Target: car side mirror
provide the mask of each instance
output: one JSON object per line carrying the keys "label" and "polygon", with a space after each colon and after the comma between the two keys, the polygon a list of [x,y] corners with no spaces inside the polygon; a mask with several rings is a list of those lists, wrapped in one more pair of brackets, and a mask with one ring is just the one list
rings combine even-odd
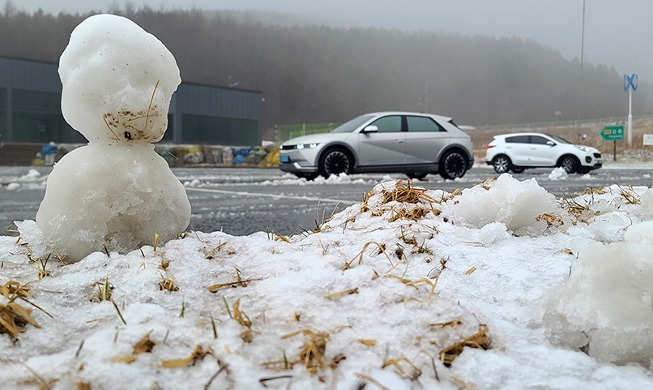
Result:
{"label": "car side mirror", "polygon": [[556,144],[552,141],[548,141],[547,140],[546,145],[551,146],[555,146]]}
{"label": "car side mirror", "polygon": [[375,125],[368,125],[370,126],[366,126],[363,130],[363,133],[375,133],[379,131],[377,126]]}

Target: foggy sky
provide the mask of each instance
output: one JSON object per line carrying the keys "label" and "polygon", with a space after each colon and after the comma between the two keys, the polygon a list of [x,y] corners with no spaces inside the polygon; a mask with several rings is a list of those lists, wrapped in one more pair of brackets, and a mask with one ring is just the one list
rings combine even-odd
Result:
{"label": "foggy sky", "polygon": [[[322,24],[328,21],[336,25],[410,30],[421,29],[439,32],[531,39],[559,51],[567,59],[580,58],[583,42],[584,63],[590,65],[607,65],[622,74],[638,73],[640,81],[653,81],[653,0],[586,0],[584,39],[582,35],[583,0],[407,0],[402,2],[392,0],[136,0],[130,2],[137,7],[146,4],[155,9],[174,9],[195,7],[210,10],[260,10],[289,13],[310,19],[314,18]],[[32,13],[40,7],[43,11],[56,14],[61,11],[86,13],[92,11],[107,11],[112,5],[124,8],[126,0],[12,0],[19,8]]]}

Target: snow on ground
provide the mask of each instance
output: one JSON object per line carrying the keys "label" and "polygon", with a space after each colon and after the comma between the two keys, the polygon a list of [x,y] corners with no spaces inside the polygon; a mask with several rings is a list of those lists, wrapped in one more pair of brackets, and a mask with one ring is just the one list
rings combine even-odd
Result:
{"label": "snow on ground", "polygon": [[[85,388],[100,389],[180,389],[331,388],[430,389],[480,388],[632,389],[653,387],[651,333],[653,318],[650,255],[653,243],[653,194],[646,187],[597,189],[573,199],[557,199],[532,180],[519,181],[508,174],[457,193],[421,189],[405,181],[387,181],[375,186],[365,201],[336,214],[317,231],[287,238],[264,232],[235,237],[221,232],[192,232],[161,247],[148,246],[124,255],[98,252],[67,266],[54,259],[30,259],[30,248],[38,243],[0,235],[0,317],[3,321],[23,315],[12,327],[13,334],[0,334],[0,388],[38,388],[46,383],[53,389]],[[35,221],[19,222],[20,232],[33,232]],[[31,311],[31,317],[15,305]]]}

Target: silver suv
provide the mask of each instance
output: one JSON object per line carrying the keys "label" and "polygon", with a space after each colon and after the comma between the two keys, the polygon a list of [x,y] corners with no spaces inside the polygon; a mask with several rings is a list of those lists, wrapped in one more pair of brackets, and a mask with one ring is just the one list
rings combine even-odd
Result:
{"label": "silver suv", "polygon": [[341,125],[329,133],[315,134],[295,138],[283,143],[280,149],[280,169],[311,180],[320,175],[325,177],[342,173],[405,173],[409,178],[423,179],[428,173],[438,173],[445,179],[461,178],[474,163],[472,143],[470,137],[455,125],[451,118],[436,115],[407,112],[378,112],[359,116]]}
{"label": "silver suv", "polygon": [[560,137],[541,133],[513,133],[511,134],[496,135],[487,147],[485,160],[488,165],[492,165],[496,173],[505,173],[511,171],[515,173],[522,173],[526,168],[545,167],[563,167],[567,173],[579,173],[584,174],[594,169],[602,167],[602,160],[600,152],[596,148],[572,144]]}

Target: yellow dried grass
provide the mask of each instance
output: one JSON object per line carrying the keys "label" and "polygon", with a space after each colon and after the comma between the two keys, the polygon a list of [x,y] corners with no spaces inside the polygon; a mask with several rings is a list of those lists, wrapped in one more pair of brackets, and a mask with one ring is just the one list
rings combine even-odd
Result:
{"label": "yellow dried grass", "polygon": [[291,367],[297,363],[302,363],[311,374],[315,375],[319,369],[324,367],[324,357],[326,350],[327,343],[330,337],[328,333],[324,332],[315,332],[309,329],[304,329],[289,334],[282,337],[282,339],[290,338],[300,334],[303,334],[305,338],[305,343],[301,348],[299,352],[298,360],[293,362],[289,362]]}
{"label": "yellow dried grass", "polygon": [[203,359],[208,355],[213,356],[213,351],[211,347],[208,347],[205,351],[200,344],[198,344],[187,358],[167,360],[162,361],[162,368],[176,368],[185,367],[195,363],[196,362]]}
{"label": "yellow dried grass", "polygon": [[0,304],[0,334],[5,333],[9,335],[12,339],[16,339],[19,334],[25,332],[25,328],[29,324],[37,328],[41,328],[41,326],[31,317],[32,309],[26,308],[11,300],[8,304]]}
{"label": "yellow dried grass", "polygon": [[384,190],[382,192],[383,197],[382,204],[385,204],[394,201],[402,203],[440,203],[440,202],[425,192],[429,191],[425,188],[419,187],[413,187],[410,180],[400,180],[396,182],[395,187],[392,191]]}
{"label": "yellow dried grass", "polygon": [[363,255],[365,251],[368,247],[372,245],[376,245],[379,249],[379,253],[383,253],[386,257],[390,263],[391,267],[395,268],[392,261],[385,251],[385,244],[381,244],[371,241],[364,244],[363,248],[361,250],[353,259],[346,263],[342,271],[350,269],[354,261],[358,258],[358,265],[362,264],[363,260]]}
{"label": "yellow dried grass", "polygon": [[485,350],[489,349],[491,344],[491,339],[488,333],[489,328],[485,323],[478,326],[480,327],[479,331],[470,336],[443,349],[439,353],[439,359],[445,366],[449,367],[454,360],[462,353],[465,347],[477,348]]}
{"label": "yellow dried grass", "polygon": [[543,213],[535,217],[536,222],[537,221],[544,221],[546,222],[548,227],[558,227],[564,225],[564,221],[558,216],[554,214],[548,213]]}

